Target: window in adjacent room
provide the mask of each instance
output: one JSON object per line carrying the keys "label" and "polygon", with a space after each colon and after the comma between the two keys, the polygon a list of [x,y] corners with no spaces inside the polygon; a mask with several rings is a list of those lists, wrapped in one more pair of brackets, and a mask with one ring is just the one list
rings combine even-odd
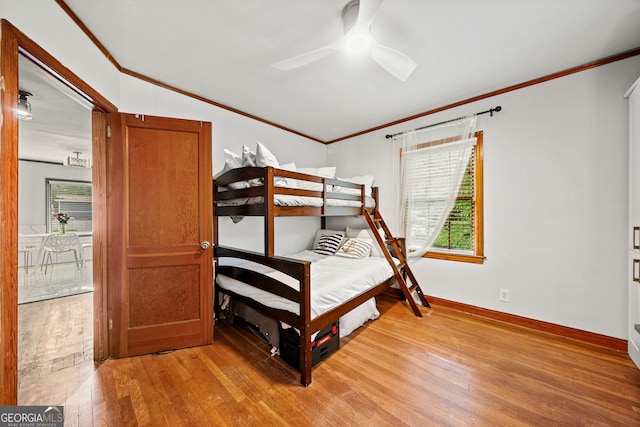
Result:
{"label": "window in adjacent room", "polygon": [[58,212],[67,213],[70,218],[66,226],[66,232],[82,233],[92,231],[92,187],[91,182],[83,181],[52,179],[46,179],[47,215],[47,232],[59,232],[60,226],[58,220],[54,218],[53,214]]}
{"label": "window in adjacent room", "polygon": [[[476,263],[484,262],[483,239],[483,179],[482,132],[476,132],[474,136],[477,142],[472,150],[455,203],[438,236],[424,257]],[[451,139],[420,144],[410,155],[415,157],[409,162],[405,160],[407,178],[412,186],[438,185],[443,168],[442,154],[446,149],[446,144],[452,144]],[[405,224],[413,242],[422,243],[426,241],[429,225],[420,222],[427,218],[430,207],[444,202],[440,199],[426,199],[410,205],[405,202]],[[442,145],[436,154],[432,154],[434,150],[426,150],[437,145]]]}

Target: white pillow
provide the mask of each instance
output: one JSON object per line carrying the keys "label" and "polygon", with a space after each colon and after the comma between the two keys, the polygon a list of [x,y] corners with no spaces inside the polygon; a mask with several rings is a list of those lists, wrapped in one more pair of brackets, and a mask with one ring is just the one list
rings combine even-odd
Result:
{"label": "white pillow", "polygon": [[338,230],[318,229],[316,233],[312,247],[312,249],[316,248],[320,239],[322,235],[327,235],[340,234],[343,239],[345,235],[345,231]]}
{"label": "white pillow", "polygon": [[298,168],[298,172],[313,175],[325,177],[330,178],[335,178],[336,174],[336,167],[321,167],[319,168]]}
{"label": "white pillow", "polygon": [[[335,179],[336,173],[336,167],[322,167],[318,168],[298,168],[297,170],[298,172],[327,178]],[[323,185],[319,183],[315,183],[307,181],[297,180],[297,188],[306,190],[317,191],[323,191]],[[332,186],[327,186],[327,191],[332,191]]]}
{"label": "white pillow", "polygon": [[251,151],[249,147],[245,145],[243,145],[242,152],[242,166],[247,167],[255,167],[256,165],[256,155],[255,153]]}
{"label": "white pillow", "polygon": [[[384,257],[384,256],[377,242],[373,233],[370,229],[358,229],[347,227],[346,232],[346,238],[363,238],[372,240],[371,256]],[[381,236],[384,242],[385,238],[384,233],[382,229],[378,229]]]}
{"label": "white pillow", "polygon": [[[370,175],[363,176],[358,176],[350,178],[336,178],[339,180],[350,182],[352,183],[364,185],[365,189],[365,195],[371,197],[372,197],[372,188],[374,180],[374,177]],[[359,195],[360,193],[359,189],[336,186],[335,185],[333,191],[342,193],[347,194],[354,194]]]}
{"label": "white pillow", "polygon": [[242,157],[239,155],[227,149],[224,149],[225,164],[229,169],[233,169],[237,168],[242,167]]}
{"label": "white pillow", "polygon": [[334,255],[347,258],[360,259],[364,258],[369,257],[371,250],[373,241],[368,238],[346,238],[340,247]]}
{"label": "white pillow", "polygon": [[[223,170],[220,175],[230,170],[242,167],[242,157],[239,155],[227,149],[224,149],[225,163]],[[241,189],[250,187],[252,185],[247,181],[239,181],[230,184],[227,186],[231,189]]]}
{"label": "white pillow", "polygon": [[259,142],[257,142],[256,153],[256,165],[259,167],[265,167],[270,166],[276,168],[280,167],[279,163],[275,155],[262,144]]}
{"label": "white pillow", "polygon": [[320,236],[316,245],[315,244],[313,250],[317,253],[324,255],[334,255],[339,249],[344,235],[341,233],[337,233],[333,234],[324,234]]}
{"label": "white pillow", "polygon": [[[283,187],[296,188],[296,180],[288,178],[276,176],[274,185],[278,187]],[[296,172],[296,166],[294,162],[280,165],[279,169]]]}
{"label": "white pillow", "polygon": [[228,171],[232,169],[229,167],[227,162],[225,162],[225,163],[222,170],[214,174],[213,177],[214,180],[219,178],[222,175]]}

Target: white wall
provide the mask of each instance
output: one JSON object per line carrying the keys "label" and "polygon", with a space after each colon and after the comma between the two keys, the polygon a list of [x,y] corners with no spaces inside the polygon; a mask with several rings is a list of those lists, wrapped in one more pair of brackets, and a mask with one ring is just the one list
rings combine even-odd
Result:
{"label": "white wall", "polygon": [[[515,91],[393,127],[330,145],[328,151],[328,164],[351,170],[351,175],[373,173],[381,190],[381,210],[388,222],[394,222],[393,189],[390,160],[392,143],[383,136],[502,105],[503,111],[484,121],[485,201],[485,263],[481,265],[429,259],[420,261],[413,270],[426,293],[438,297],[624,339],[627,335],[627,267],[626,258],[628,194],[628,110],[623,94],[640,74],[640,58],[636,57]],[[499,288],[510,289],[511,303],[498,302]]]}

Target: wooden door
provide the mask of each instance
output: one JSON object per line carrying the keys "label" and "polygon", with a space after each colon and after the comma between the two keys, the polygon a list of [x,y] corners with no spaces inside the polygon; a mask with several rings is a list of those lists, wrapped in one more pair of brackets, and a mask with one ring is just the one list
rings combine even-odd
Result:
{"label": "wooden door", "polygon": [[640,79],[638,79],[626,95],[629,99],[629,124],[630,144],[629,148],[630,166],[630,190],[629,197],[630,201],[629,248],[630,276],[628,294],[628,317],[628,354],[640,369]]}
{"label": "wooden door", "polygon": [[211,238],[212,234],[212,188],[211,123],[116,113],[109,116],[111,135],[108,141],[108,248],[109,352],[112,357],[123,357],[211,343],[213,339],[213,287]]}

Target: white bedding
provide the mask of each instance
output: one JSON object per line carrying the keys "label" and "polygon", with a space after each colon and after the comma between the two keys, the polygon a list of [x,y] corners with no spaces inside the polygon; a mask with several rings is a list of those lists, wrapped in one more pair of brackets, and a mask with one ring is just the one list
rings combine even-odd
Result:
{"label": "white bedding", "polygon": [[[298,196],[275,194],[274,197],[274,205],[284,207],[289,206],[293,207],[298,206],[323,207],[323,199],[315,197]],[[263,199],[262,195],[257,197],[233,199],[231,200],[218,202],[218,206],[233,206],[255,204],[263,204]],[[327,199],[327,207],[360,207],[361,205],[360,201],[336,199]],[[365,195],[365,207],[370,208],[375,207],[375,200],[371,197]]]}
{"label": "white bedding", "polygon": [[[274,204],[280,206],[302,206],[323,207],[323,198],[283,195],[276,194],[274,197]],[[336,199],[327,199],[327,206],[332,207],[360,207],[361,205],[360,201]],[[365,207],[370,208],[375,207],[375,202],[373,198],[365,195]]]}
{"label": "white bedding", "polygon": [[[312,251],[308,250],[287,257],[292,258],[311,261],[311,318],[314,318],[373,287],[393,276],[393,272],[385,258],[377,257],[370,257],[357,260],[335,256],[323,256]],[[299,315],[299,308],[298,304],[283,298],[253,287],[232,278],[218,274],[215,281],[223,288],[241,295],[249,297],[267,306],[288,311]],[[367,320],[377,318],[379,314],[372,299],[347,315],[352,317],[341,318],[341,336],[345,336]],[[299,282],[286,274],[261,265],[238,259],[220,258],[220,265],[240,265],[262,273],[274,278],[297,290],[299,289]]]}

